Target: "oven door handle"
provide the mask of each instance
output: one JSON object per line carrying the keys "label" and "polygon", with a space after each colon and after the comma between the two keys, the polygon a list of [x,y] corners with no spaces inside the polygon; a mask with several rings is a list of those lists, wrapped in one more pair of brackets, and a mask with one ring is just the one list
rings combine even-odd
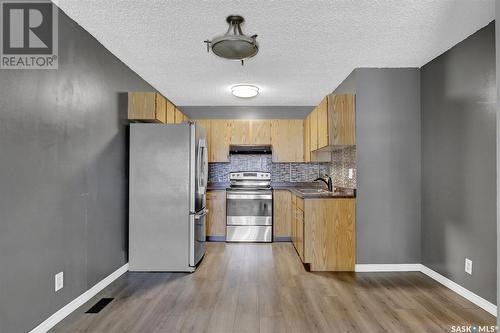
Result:
{"label": "oven door handle", "polygon": [[227,194],[227,199],[272,199],[272,194]]}

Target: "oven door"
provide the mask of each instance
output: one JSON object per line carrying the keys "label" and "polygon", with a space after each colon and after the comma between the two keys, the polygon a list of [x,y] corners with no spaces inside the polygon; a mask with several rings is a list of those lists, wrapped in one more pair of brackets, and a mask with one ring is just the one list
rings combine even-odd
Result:
{"label": "oven door", "polygon": [[231,242],[272,242],[272,190],[235,190],[233,189],[226,192],[226,241]]}
{"label": "oven door", "polygon": [[272,226],[272,190],[228,190],[226,196],[226,205],[227,225],[237,225],[252,226],[257,225]]}

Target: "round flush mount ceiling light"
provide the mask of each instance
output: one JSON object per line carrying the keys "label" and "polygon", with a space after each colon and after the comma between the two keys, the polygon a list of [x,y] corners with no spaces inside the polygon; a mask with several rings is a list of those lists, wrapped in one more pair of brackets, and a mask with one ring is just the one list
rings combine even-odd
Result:
{"label": "round flush mount ceiling light", "polygon": [[257,35],[248,36],[242,32],[241,25],[244,21],[244,17],[237,15],[230,15],[225,19],[229,26],[227,32],[223,35],[218,36],[210,40],[205,40],[207,47],[207,52],[211,49],[215,55],[226,59],[240,61],[243,66],[245,60],[251,58],[257,54],[259,49],[257,41],[256,42]]}
{"label": "round flush mount ceiling light", "polygon": [[254,97],[258,95],[260,91],[260,88],[254,85],[248,84],[238,84],[230,87],[231,93],[235,96],[239,98],[250,98]]}

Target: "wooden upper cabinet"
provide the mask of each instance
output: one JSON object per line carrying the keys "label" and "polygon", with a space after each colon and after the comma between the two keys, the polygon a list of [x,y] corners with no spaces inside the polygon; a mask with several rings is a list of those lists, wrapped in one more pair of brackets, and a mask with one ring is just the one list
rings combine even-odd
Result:
{"label": "wooden upper cabinet", "polygon": [[176,107],[175,106],[174,118],[174,122],[177,124],[182,123],[184,120],[184,114]]}
{"label": "wooden upper cabinet", "polygon": [[267,145],[271,144],[271,120],[250,120],[250,144]]}
{"label": "wooden upper cabinet", "polygon": [[229,120],[215,119],[210,121],[211,129],[210,142],[210,147],[211,151],[209,157],[209,162],[229,162],[229,148],[231,136],[231,121]]}
{"label": "wooden upper cabinet", "polygon": [[212,140],[211,139],[211,121],[207,119],[203,120],[195,120],[195,124],[196,123],[204,128],[206,132],[207,144],[207,148],[209,160],[209,162],[213,162],[211,160],[211,153],[212,149],[211,144]]}
{"label": "wooden upper cabinet", "polygon": [[310,126],[309,132],[310,140],[310,147],[311,151],[317,150],[318,148],[318,126],[317,128],[318,120],[318,108],[316,107],[310,114],[309,124]]}
{"label": "wooden upper cabinet", "polygon": [[231,120],[231,133],[230,144],[236,144],[234,145],[243,144],[249,144],[251,143],[250,132],[250,122],[247,120]]}
{"label": "wooden upper cabinet", "polygon": [[167,100],[160,94],[153,92],[130,92],[128,95],[128,119],[149,122],[160,122],[164,123],[166,119],[166,107]]}
{"label": "wooden upper cabinet", "polygon": [[271,144],[271,136],[270,132],[271,124],[270,120],[230,120],[231,124],[231,135],[230,144],[235,145],[242,144],[240,145],[251,144],[258,144],[267,145]]}
{"label": "wooden upper cabinet", "polygon": [[330,94],[324,98],[316,108],[308,115],[304,121],[305,126],[309,125],[305,132],[308,138],[304,138],[305,156],[305,161],[309,161],[307,156],[308,154],[311,161],[323,161],[322,152],[332,151],[334,147],[342,146],[355,145],[355,94]]}
{"label": "wooden upper cabinet", "polygon": [[174,124],[175,122],[175,107],[171,102],[167,100],[166,105],[167,103],[166,114],[166,123],[170,124]]}
{"label": "wooden upper cabinet", "polygon": [[329,144],[328,111],[328,97],[325,97],[320,103],[317,108],[317,150],[328,146]]}
{"label": "wooden upper cabinet", "polygon": [[156,96],[156,116],[159,121],[163,123],[167,122],[166,121],[166,102],[167,102],[166,98],[161,95],[157,93]]}
{"label": "wooden upper cabinet", "polygon": [[329,144],[333,146],[337,145],[355,145],[355,94],[332,94],[328,96],[328,111],[330,134]]}
{"label": "wooden upper cabinet", "polygon": [[272,155],[273,162],[304,162],[303,139],[303,126],[304,128],[303,120],[287,119],[271,120],[271,133]]}
{"label": "wooden upper cabinet", "polygon": [[311,162],[311,157],[310,136],[310,114],[308,114],[304,120],[304,132],[303,136],[304,140],[304,162]]}

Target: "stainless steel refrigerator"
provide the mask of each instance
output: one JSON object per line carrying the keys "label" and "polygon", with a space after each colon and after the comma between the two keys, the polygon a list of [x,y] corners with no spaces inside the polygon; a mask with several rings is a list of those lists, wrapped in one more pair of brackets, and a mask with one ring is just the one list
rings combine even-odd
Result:
{"label": "stainless steel refrigerator", "polygon": [[130,125],[129,188],[129,271],[168,271],[193,272],[205,253],[206,191],[208,172],[208,163],[206,133],[205,129],[199,125],[188,123],[170,125],[134,123]]}

